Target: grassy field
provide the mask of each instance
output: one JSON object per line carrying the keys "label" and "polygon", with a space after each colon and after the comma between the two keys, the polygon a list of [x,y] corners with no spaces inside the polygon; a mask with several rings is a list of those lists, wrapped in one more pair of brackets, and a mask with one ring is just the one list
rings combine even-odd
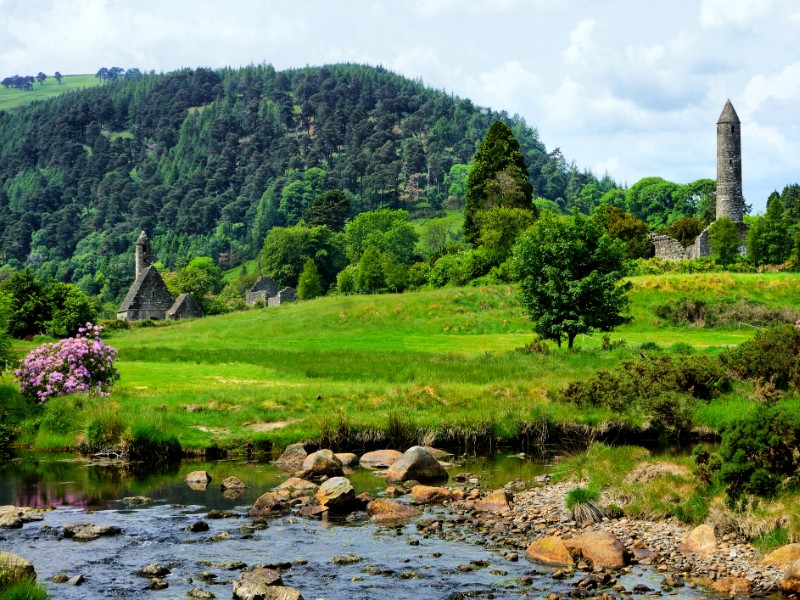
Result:
{"label": "grassy field", "polygon": [[[656,306],[688,296],[696,299],[749,298],[776,307],[795,305],[800,293],[800,276],[787,274],[695,274],[637,277],[632,280],[631,304],[632,323],[613,332],[612,339],[626,341],[622,348],[602,352],[600,335],[579,338],[577,353],[554,347],[548,355],[514,352],[533,339],[530,323],[516,303],[513,286],[452,288],[395,295],[330,297],[273,308],[235,313],[162,327],[142,328],[110,333],[104,339],[120,350],[120,380],[109,399],[85,400],[63,399],[48,406],[42,419],[53,424],[29,431],[23,441],[50,448],[64,447],[85,436],[91,422],[117,419],[120,429],[142,421],[156,429],[176,433],[183,448],[234,447],[269,440],[276,444],[349,432],[362,438],[401,431],[416,439],[451,440],[483,431],[510,440],[537,418],[546,417],[552,421],[598,425],[620,417],[599,409],[578,412],[554,399],[554,393],[572,380],[588,377],[598,370],[639,354],[643,342],[655,343],[667,351],[675,343],[688,344],[700,353],[716,353],[750,338],[755,330],[747,326],[713,329],[665,326],[655,315]],[[721,401],[719,410],[707,407],[703,417],[710,426],[741,410],[747,401],[740,395],[730,394]]]}
{"label": "grassy field", "polygon": [[31,91],[18,90],[13,88],[0,87],[0,110],[6,110],[30,104],[38,100],[45,100],[75,90],[100,85],[100,80],[93,75],[67,75],[62,78],[61,86],[51,75],[41,86],[35,82]]}

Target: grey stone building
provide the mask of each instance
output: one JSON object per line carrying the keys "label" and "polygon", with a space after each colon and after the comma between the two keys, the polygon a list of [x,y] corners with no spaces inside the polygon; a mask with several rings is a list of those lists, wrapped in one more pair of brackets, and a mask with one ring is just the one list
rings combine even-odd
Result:
{"label": "grey stone building", "polygon": [[246,294],[246,304],[253,305],[260,301],[266,306],[270,307],[277,306],[284,303],[297,301],[296,290],[291,287],[286,287],[279,290],[274,281],[269,276],[261,276]]}
{"label": "grey stone building", "polygon": [[278,287],[270,277],[262,275],[246,293],[246,304],[253,305],[260,300],[266,306],[269,298],[275,296],[278,292]]}
{"label": "grey stone building", "polygon": [[152,265],[152,246],[147,236],[143,230],[135,243],[135,277],[134,281],[117,313],[117,318],[121,320],[134,321],[150,319],[162,320],[168,318],[173,320],[187,318],[197,318],[205,316],[202,309],[189,294],[181,294],[177,300],[172,296],[158,271]]}
{"label": "grey stone building", "polygon": [[[717,177],[716,200],[716,219],[727,217],[737,226],[739,232],[740,252],[745,255],[746,249],[745,244],[748,228],[743,221],[745,206],[742,189],[741,123],[731,101],[727,99],[717,123]],[[682,260],[710,255],[709,228],[705,228],[698,236],[692,245],[684,248],[679,242],[670,236],[650,234],[650,241],[654,244],[656,257],[674,260]]]}

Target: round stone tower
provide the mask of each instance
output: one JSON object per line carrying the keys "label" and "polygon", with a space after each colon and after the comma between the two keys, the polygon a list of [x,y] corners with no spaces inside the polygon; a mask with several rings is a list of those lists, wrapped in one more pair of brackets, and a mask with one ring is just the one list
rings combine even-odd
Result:
{"label": "round stone tower", "polygon": [[716,202],[716,218],[728,217],[735,223],[743,222],[744,206],[744,199],[742,193],[741,148],[740,121],[731,101],[727,100],[717,124],[717,179]]}
{"label": "round stone tower", "polygon": [[143,230],[135,243],[135,278],[138,280],[143,271],[152,264],[151,242]]}

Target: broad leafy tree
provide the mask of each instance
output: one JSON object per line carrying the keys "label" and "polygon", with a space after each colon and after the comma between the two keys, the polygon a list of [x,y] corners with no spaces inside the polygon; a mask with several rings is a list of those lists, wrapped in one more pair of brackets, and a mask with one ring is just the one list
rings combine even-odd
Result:
{"label": "broad leafy tree", "polygon": [[704,227],[702,222],[698,219],[694,217],[684,217],[675,221],[664,229],[664,233],[672,237],[681,243],[685,247],[690,246],[696,239],[698,235],[702,232]]}
{"label": "broad leafy tree", "polygon": [[571,350],[576,335],[598,331],[608,331],[631,320],[623,314],[628,306],[627,292],[632,284],[623,282],[624,244],[608,235],[598,219],[586,217],[575,211],[572,216],[562,217],[546,212],[520,239],[514,249],[515,267],[521,280],[520,301],[525,311],[534,322],[534,331],[544,339],[553,340],[560,346],[565,337]]}
{"label": "broad leafy tree", "polygon": [[404,210],[383,209],[359,214],[346,225],[345,232],[347,255],[351,262],[359,261],[361,255],[368,246],[373,246],[382,252],[389,252],[395,255],[399,261],[405,264],[410,264],[414,258],[414,249],[418,236],[412,225],[408,222],[409,213]]}
{"label": "broad leafy tree", "polygon": [[517,140],[509,127],[499,119],[492,124],[475,156],[467,177],[467,186],[464,230],[467,241],[473,243],[477,241],[481,225],[476,221],[477,212],[498,206],[509,208],[519,208],[535,211],[532,201],[533,189],[529,179],[529,174]]}
{"label": "broad leafy tree", "polygon": [[262,273],[271,277],[280,287],[285,286],[296,287],[306,262],[309,258],[313,259],[322,281],[323,289],[327,289],[347,262],[344,253],[344,236],[340,233],[333,232],[326,226],[308,228],[300,225],[286,228],[278,227],[272,229],[266,236],[259,260]]}
{"label": "broad leafy tree", "polygon": [[784,209],[781,199],[777,194],[768,201],[765,215],[753,218],[751,222],[747,238],[747,252],[748,258],[754,265],[773,264],[780,264],[786,261],[790,255],[793,241],[790,233],[789,222],[784,213]]}
{"label": "broad leafy tree", "polygon": [[622,209],[612,206],[606,205],[597,210],[595,217],[600,220],[610,236],[625,243],[625,252],[624,257],[628,259],[647,258],[653,256],[654,250],[652,243],[648,240],[649,227],[644,221],[637,219]]}
{"label": "broad leafy tree", "polygon": [[709,228],[709,243],[712,254],[716,261],[722,265],[728,265],[734,262],[739,255],[739,248],[741,244],[739,237],[739,231],[735,223],[729,217],[722,217],[714,222]]}

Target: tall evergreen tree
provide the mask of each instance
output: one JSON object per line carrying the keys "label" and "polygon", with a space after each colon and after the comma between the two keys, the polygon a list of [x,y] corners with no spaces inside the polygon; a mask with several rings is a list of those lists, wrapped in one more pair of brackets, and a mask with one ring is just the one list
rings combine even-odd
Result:
{"label": "tall evergreen tree", "polygon": [[533,189],[529,179],[529,174],[517,140],[509,127],[501,121],[497,120],[492,124],[475,155],[467,177],[467,187],[464,230],[467,241],[473,243],[477,241],[480,229],[480,225],[476,219],[476,212],[499,206],[507,208],[520,208],[537,211],[532,202]]}

